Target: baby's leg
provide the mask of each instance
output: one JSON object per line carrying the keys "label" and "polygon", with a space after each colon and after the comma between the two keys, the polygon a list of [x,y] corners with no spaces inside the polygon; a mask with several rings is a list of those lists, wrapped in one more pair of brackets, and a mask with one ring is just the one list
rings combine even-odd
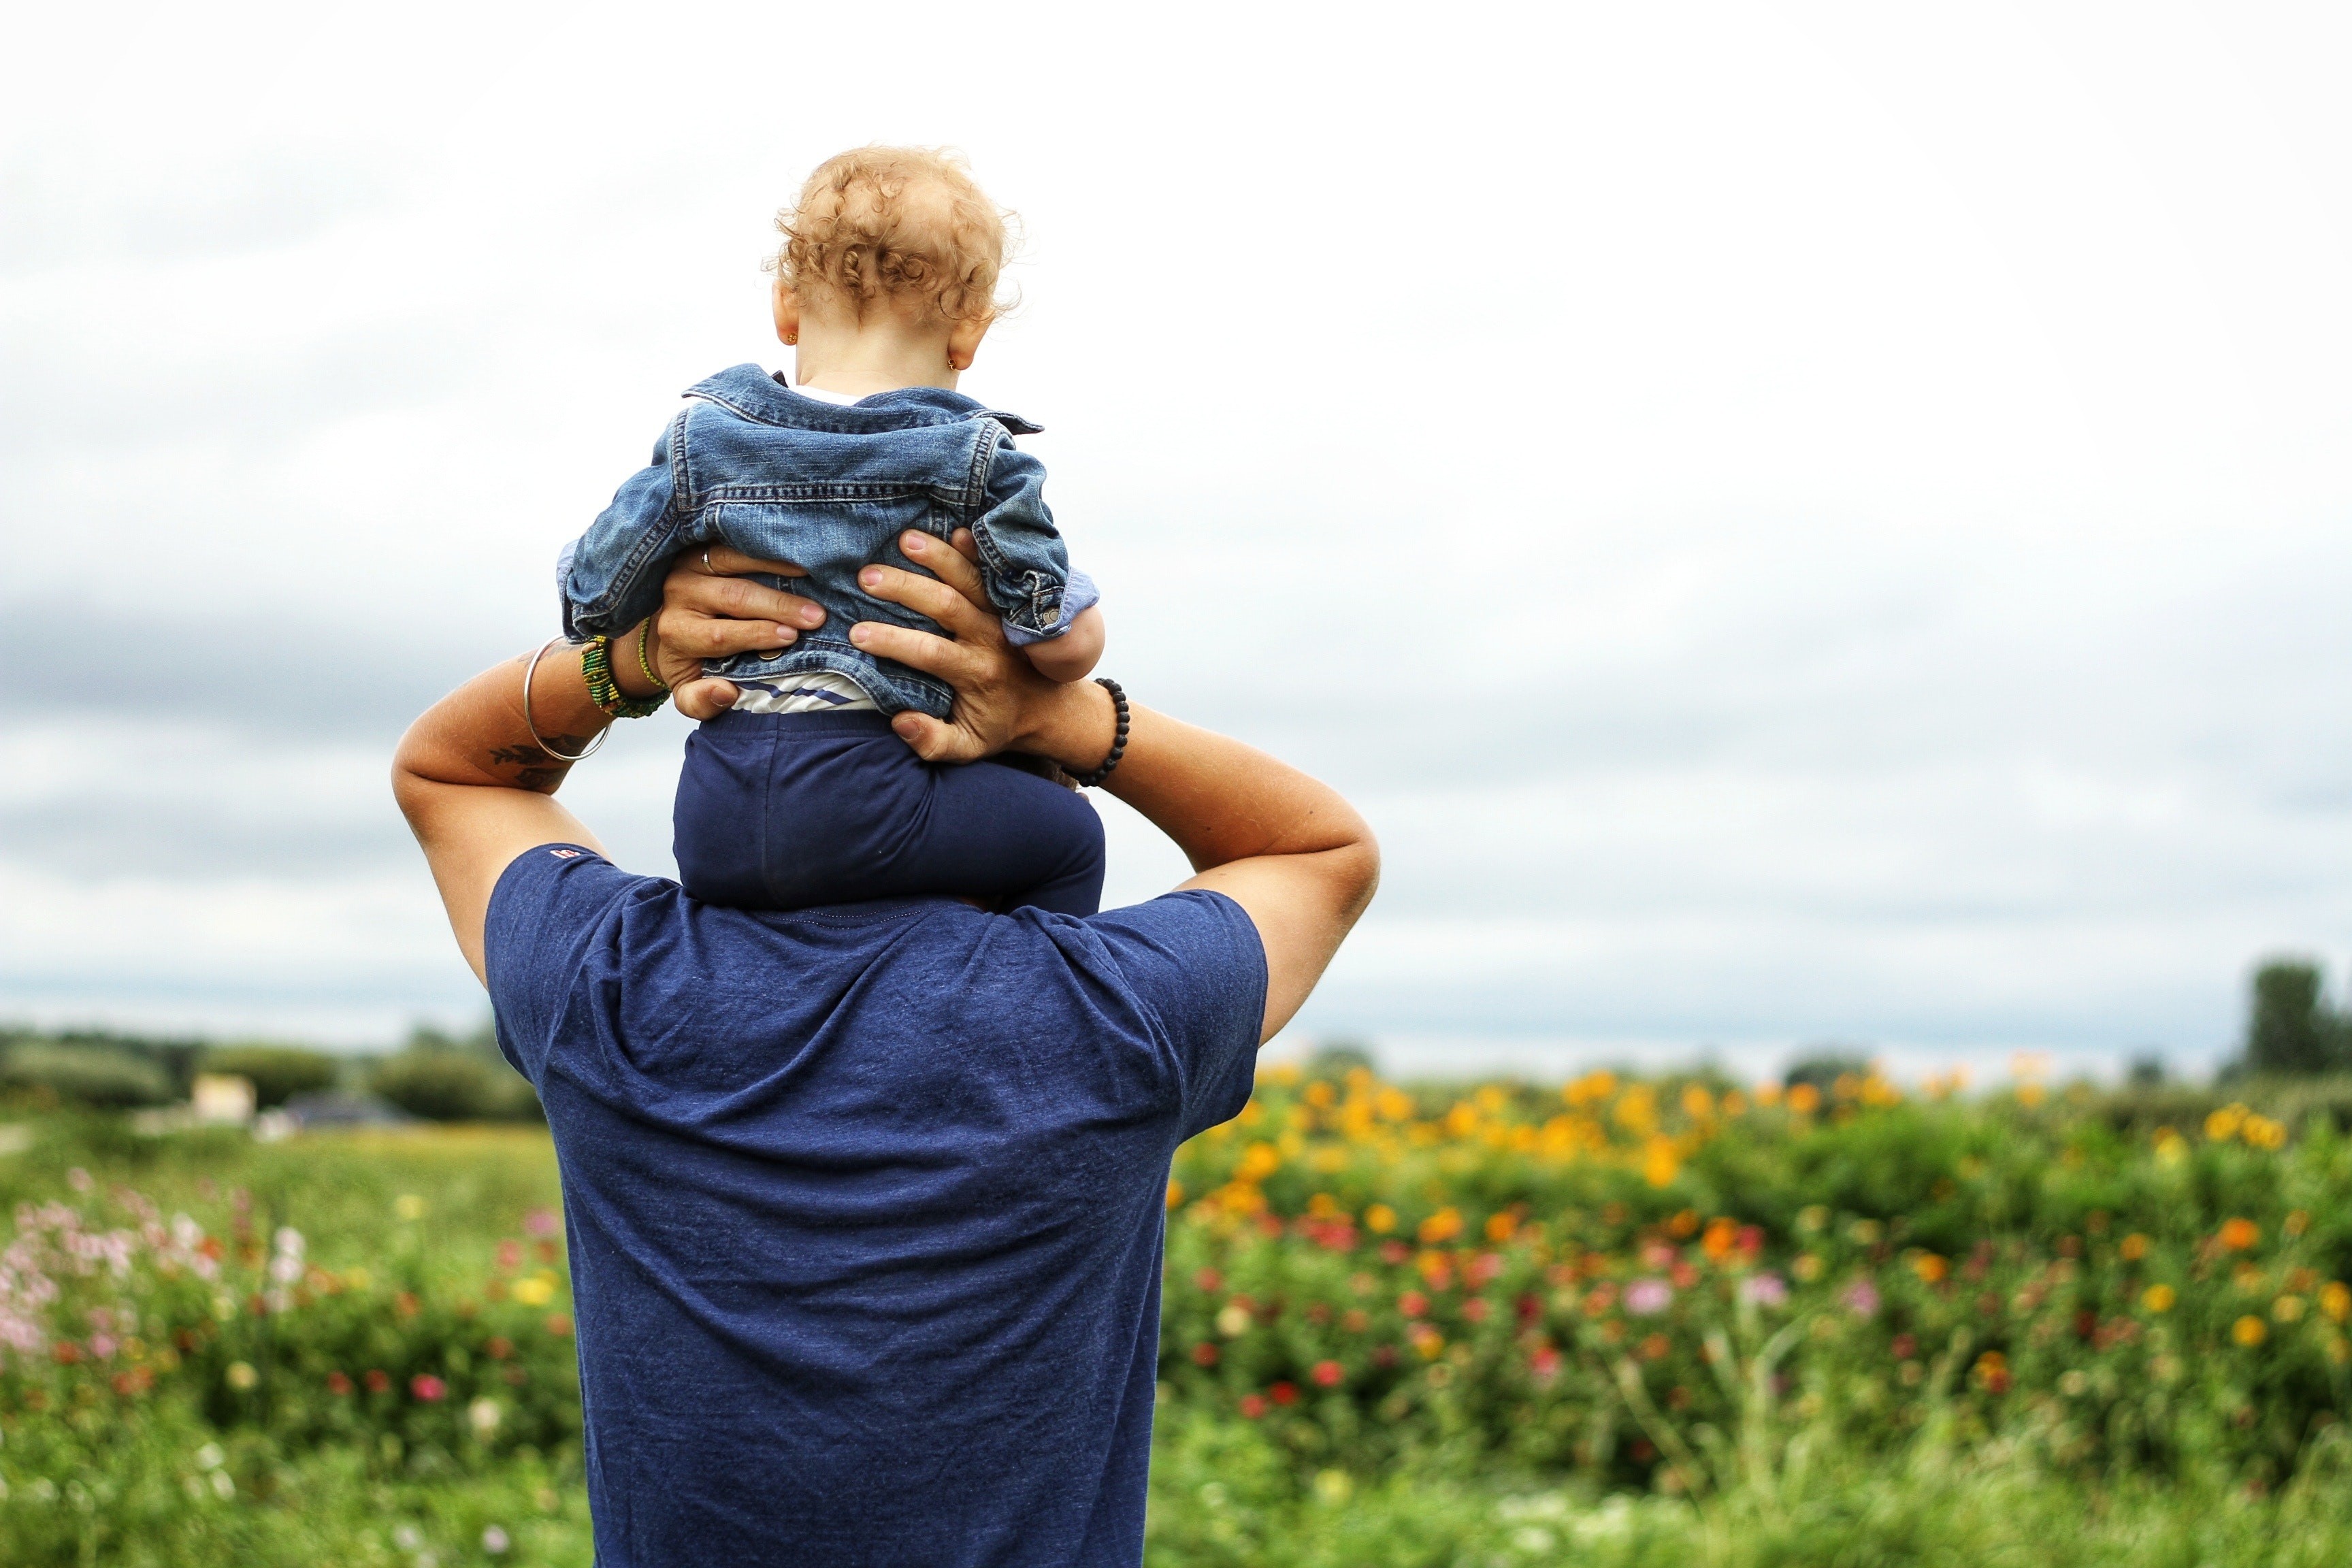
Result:
{"label": "baby's leg", "polygon": [[1089,915],[1098,911],[1107,860],[1101,818],[1079,793],[1014,765],[991,761],[962,766],[932,767],[931,798],[924,830],[903,851],[910,865],[925,868],[916,874],[948,890],[993,898],[1007,909],[1027,905],[1063,914]]}
{"label": "baby's leg", "polygon": [[779,716],[726,715],[691,735],[677,802],[675,848],[683,884],[697,899],[742,907],[784,909],[918,894],[963,894],[1009,907],[1026,904],[1062,913],[1090,914],[1097,909],[1105,863],[1100,818],[1076,793],[1011,765],[933,766],[914,756],[877,713]]}

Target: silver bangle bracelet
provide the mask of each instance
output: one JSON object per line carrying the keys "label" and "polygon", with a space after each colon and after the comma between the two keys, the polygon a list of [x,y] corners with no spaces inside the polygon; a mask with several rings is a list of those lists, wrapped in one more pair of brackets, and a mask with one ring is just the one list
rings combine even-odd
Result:
{"label": "silver bangle bracelet", "polygon": [[546,742],[537,731],[531,710],[531,687],[537,666],[548,648],[565,639],[560,635],[545,642],[533,653],[527,667],[522,690],[522,714],[532,742],[547,756],[571,763],[585,760],[600,749],[611,731],[609,726],[597,733],[585,749],[576,754],[568,754],[556,750]]}

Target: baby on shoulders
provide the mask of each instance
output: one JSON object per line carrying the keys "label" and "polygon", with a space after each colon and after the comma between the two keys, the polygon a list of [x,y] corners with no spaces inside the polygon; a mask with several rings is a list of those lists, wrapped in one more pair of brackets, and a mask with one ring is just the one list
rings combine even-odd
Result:
{"label": "baby on shoulders", "polygon": [[1074,568],[1043,497],[1044,467],[1012,441],[1040,427],[957,390],[1001,307],[995,295],[1005,247],[1005,220],[958,160],[929,150],[868,147],[826,161],[781,216],[772,311],[779,339],[796,349],[794,382],[741,364],[689,387],[652,456],[558,563],[566,633],[574,637],[615,637],[658,608],[663,578],[676,557],[720,546],[805,568],[805,578],[772,581],[823,605],[826,622],[783,649],[710,663],[705,674],[736,688],[734,705],[689,737],[674,814],[676,856],[687,892],[709,901],[773,910],[898,896],[951,894],[1078,915],[1097,908],[1104,868],[1101,821],[1078,794],[1012,756],[963,766],[924,763],[888,727],[891,715],[911,708],[946,720],[953,695],[938,679],[856,647],[847,630],[861,620],[939,631],[934,622],[859,590],[858,571],[874,563],[914,570],[897,542],[911,528],[945,539],[969,529],[985,588],[1009,638],[1047,679],[1069,682],[1091,674],[1105,641],[1095,584]]}

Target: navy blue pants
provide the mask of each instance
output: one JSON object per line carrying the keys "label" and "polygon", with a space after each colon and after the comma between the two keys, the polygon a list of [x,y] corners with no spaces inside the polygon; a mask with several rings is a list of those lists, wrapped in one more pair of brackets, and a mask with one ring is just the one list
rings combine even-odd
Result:
{"label": "navy blue pants", "polygon": [[993,759],[966,765],[927,764],[893,732],[885,715],[863,712],[783,715],[721,714],[689,735],[674,811],[674,851],[685,891],[704,901],[737,907],[780,910],[919,894],[969,895],[1003,910],[1026,905],[1077,916],[1097,912],[1105,868],[1104,832],[1097,814],[1077,793],[1013,763]]}

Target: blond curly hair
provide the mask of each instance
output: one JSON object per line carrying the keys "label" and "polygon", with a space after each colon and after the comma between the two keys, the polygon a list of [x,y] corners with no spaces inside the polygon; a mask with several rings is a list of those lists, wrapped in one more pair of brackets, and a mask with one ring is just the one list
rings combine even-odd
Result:
{"label": "blond curly hair", "polygon": [[949,323],[992,321],[1013,304],[997,294],[1013,219],[981,191],[961,156],[951,150],[874,145],[845,152],[825,161],[810,175],[794,205],[779,211],[775,222],[784,242],[765,266],[803,298],[822,294],[845,301],[860,320],[875,301],[919,302],[930,318]]}

